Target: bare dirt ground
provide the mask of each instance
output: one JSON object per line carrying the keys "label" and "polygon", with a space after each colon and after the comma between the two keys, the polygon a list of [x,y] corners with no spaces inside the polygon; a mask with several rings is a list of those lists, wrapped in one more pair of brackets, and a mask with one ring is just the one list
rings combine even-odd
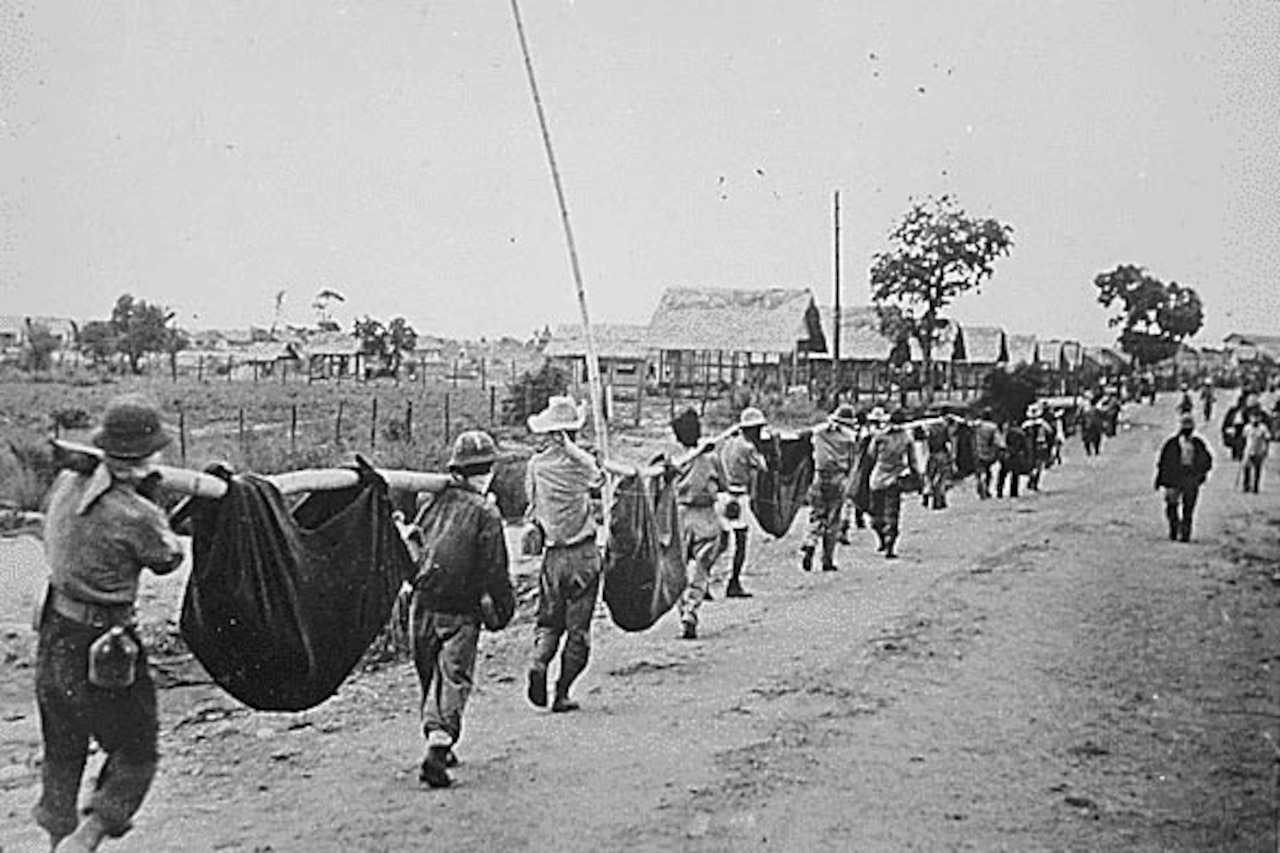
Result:
{"label": "bare dirt ground", "polygon": [[[686,850],[1274,851],[1280,702],[1274,667],[1280,667],[1280,475],[1272,465],[1257,496],[1234,490],[1235,468],[1219,447],[1190,545],[1166,541],[1159,495],[1152,488],[1155,453],[1173,421],[1171,398],[1152,407],[1131,407],[1133,425],[1090,460],[1074,440],[1039,494],[980,503],[962,483],[945,512],[905,506],[902,560],[879,559],[866,532],[840,555],[841,572],[804,574],[798,567],[799,522],[780,543],[755,535],[746,581],[756,598],[707,603],[699,641],[680,641],[673,614],[643,634],[623,634],[599,610],[592,664],[578,687],[582,712],[556,716],[528,706],[522,673],[533,634],[527,611],[505,633],[485,635],[453,789],[433,792],[415,780],[421,749],[412,666],[402,662],[354,677],[327,703],[305,714],[257,714],[200,681],[198,667],[161,658],[162,770],[132,834],[108,848],[121,851]],[[37,795],[38,741],[23,598],[41,580],[33,545],[1,542],[6,660],[0,690],[0,846],[4,851],[45,849],[27,814]],[[175,617],[180,583],[147,578],[151,621]]]}

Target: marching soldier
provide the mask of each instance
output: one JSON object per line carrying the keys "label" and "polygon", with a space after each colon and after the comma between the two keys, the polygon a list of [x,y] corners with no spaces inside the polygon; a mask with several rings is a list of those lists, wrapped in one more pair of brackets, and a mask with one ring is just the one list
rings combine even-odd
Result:
{"label": "marching soldier", "polygon": [[731,576],[725,593],[728,598],[747,598],[752,596],[741,585],[741,573],[746,560],[750,503],[749,494],[756,472],[766,470],[766,461],[760,450],[762,432],[767,423],[762,410],[749,406],[741,412],[738,432],[727,440],[721,450],[721,459],[728,482],[729,502],[736,507],[736,511],[725,509],[734,545]]}
{"label": "marching soldier", "polygon": [[847,404],[842,404],[828,417],[828,421],[810,431],[813,448],[814,478],[810,491],[810,524],[802,549],[802,569],[811,571],[816,547],[821,543],[822,551],[822,567],[824,571],[834,571],[838,568],[834,561],[835,548],[841,531],[841,520],[848,483],[855,463],[857,421],[853,408]]}

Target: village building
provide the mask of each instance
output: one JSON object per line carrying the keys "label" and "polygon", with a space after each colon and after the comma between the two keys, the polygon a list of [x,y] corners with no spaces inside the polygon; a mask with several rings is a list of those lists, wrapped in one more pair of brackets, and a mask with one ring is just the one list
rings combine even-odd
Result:
{"label": "village building", "polygon": [[957,329],[952,352],[953,387],[965,397],[980,392],[987,376],[991,371],[1009,363],[1009,357],[1006,335],[1002,328],[994,326],[973,326],[961,324]]}
{"label": "village building", "polygon": [[[638,424],[653,361],[648,341],[648,327],[640,325],[614,324],[592,324],[592,340],[598,361],[607,413],[617,412],[620,404],[628,402],[634,405],[635,419]],[[581,323],[554,326],[550,339],[546,342],[543,353],[551,362],[565,370],[569,377],[570,387],[575,396],[584,396],[589,384],[587,364],[587,342]]]}
{"label": "village building", "polygon": [[1020,364],[1033,365],[1040,361],[1037,338],[1033,335],[1023,334],[1006,334],[1006,343],[1009,367],[1015,367]]}
{"label": "village building", "polygon": [[717,389],[743,385],[760,390],[781,391],[810,382],[812,355],[828,351],[821,320],[812,293],[808,288],[749,290],[670,288],[663,293],[649,326],[649,344],[658,354],[657,381],[670,392],[701,389],[704,396]]}

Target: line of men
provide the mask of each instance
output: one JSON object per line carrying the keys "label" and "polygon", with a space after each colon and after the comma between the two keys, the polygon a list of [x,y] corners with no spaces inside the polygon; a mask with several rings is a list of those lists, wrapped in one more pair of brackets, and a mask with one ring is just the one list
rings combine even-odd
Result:
{"label": "line of men", "polygon": [[[43,535],[51,571],[49,593],[39,615],[36,689],[44,748],[41,797],[33,812],[58,853],[90,851],[129,830],[156,773],[158,721],[155,689],[136,625],[136,602],[142,570],[163,574],[177,568],[183,553],[151,493],[152,473],[172,436],[153,401],[130,395],[113,400],[92,439],[106,461],[92,472],[63,471],[50,492]],[[421,729],[426,745],[419,779],[433,788],[449,788],[474,673],[480,629],[504,629],[516,609],[502,520],[488,492],[499,453],[492,437],[480,430],[458,435],[448,462],[450,481],[442,491],[424,499],[407,538],[418,567],[410,601],[410,632],[420,688]],[[527,425],[544,442],[527,464],[528,517],[542,537],[533,653],[527,673],[526,695],[533,705],[559,714],[579,710],[570,692],[591,658],[590,628],[600,588],[602,565],[594,503],[609,476],[634,470],[597,459],[576,442],[586,413],[571,397],[554,397]],[[804,431],[812,441],[814,472],[801,566],[808,571],[819,554],[823,570],[836,571],[835,548],[847,532],[849,504],[871,517],[881,554],[895,558],[902,494],[943,469],[920,464],[905,412],[874,409],[861,422],[849,405],[841,405],[824,423]],[[704,439],[696,412],[686,411],[670,425],[680,448],[663,458],[664,469],[673,479],[683,525],[687,584],[679,606],[681,637],[694,640],[714,563],[725,550],[734,550],[726,597],[749,598],[741,578],[748,547],[749,492],[756,473],[764,469],[764,413],[751,406],[742,411],[733,433],[719,441]],[[108,756],[91,798],[81,809],[77,799],[91,739],[96,740]],[[108,638],[119,646],[121,634],[132,655],[112,679],[97,679],[94,664]],[[999,437],[980,418],[975,427],[981,476],[984,447],[999,449]],[[954,432],[930,451],[951,453]],[[549,671],[559,658],[554,692],[549,692]],[[1006,450],[1011,436],[1027,429],[1004,430]],[[980,476],[979,495],[989,493]]]}

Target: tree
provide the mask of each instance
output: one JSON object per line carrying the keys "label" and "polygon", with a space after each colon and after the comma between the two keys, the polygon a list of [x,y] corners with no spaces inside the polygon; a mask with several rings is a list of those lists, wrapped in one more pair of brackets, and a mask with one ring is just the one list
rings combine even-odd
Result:
{"label": "tree", "polygon": [[1098,302],[1106,308],[1116,307],[1116,313],[1108,321],[1108,326],[1121,328],[1118,341],[1122,349],[1141,365],[1146,366],[1173,356],[1185,339],[1195,335],[1203,324],[1203,304],[1194,289],[1174,282],[1166,284],[1139,266],[1121,263],[1112,271],[1098,274],[1093,282],[1098,291]]}
{"label": "tree", "polygon": [[317,327],[323,329],[337,329],[331,315],[330,308],[334,302],[345,302],[343,295],[335,290],[325,288],[318,292],[312,303],[312,307],[317,313]]}
{"label": "tree", "polygon": [[88,321],[81,329],[79,336],[79,343],[80,351],[89,358],[95,366],[105,365],[118,350],[115,328],[110,321],[98,320]]}
{"label": "tree", "polygon": [[413,352],[416,347],[418,335],[403,317],[396,317],[391,320],[386,333],[386,347],[389,353],[392,371],[398,374],[404,355]]}
{"label": "tree", "polygon": [[53,353],[58,350],[60,344],[58,339],[49,329],[46,325],[38,323],[28,323],[27,341],[24,352],[24,360],[26,369],[30,371],[47,371],[51,365]]}
{"label": "tree", "polygon": [[871,276],[872,298],[880,312],[882,329],[898,346],[912,337],[920,344],[926,393],[932,398],[932,353],[946,321],[941,312],[959,295],[978,288],[992,275],[996,259],[1012,249],[1012,227],[993,218],[973,218],[966,214],[950,194],[915,202],[889,235],[890,249],[874,255]]}
{"label": "tree", "polygon": [[170,330],[166,326],[175,315],[165,307],[148,303],[144,300],[135,300],[132,295],[126,293],[119,297],[113,309],[110,322],[116,335],[117,348],[127,359],[132,373],[141,374],[140,360],[148,353],[164,352],[169,341]]}
{"label": "tree", "polygon": [[383,370],[398,374],[405,354],[413,351],[417,342],[417,333],[403,317],[395,317],[386,326],[380,321],[367,316],[355,322],[353,333],[361,342],[361,351],[367,356],[378,359]]}

